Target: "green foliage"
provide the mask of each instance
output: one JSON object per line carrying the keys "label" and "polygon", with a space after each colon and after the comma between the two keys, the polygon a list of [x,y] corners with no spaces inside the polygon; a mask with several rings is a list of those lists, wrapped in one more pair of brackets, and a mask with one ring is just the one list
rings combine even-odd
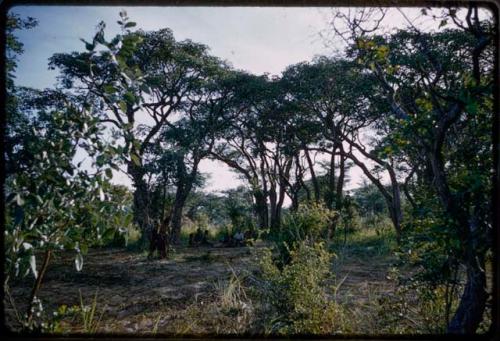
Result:
{"label": "green foliage", "polygon": [[[92,128],[92,118],[84,113],[78,116],[75,108],[70,107],[62,110],[40,111],[31,124],[31,134],[25,134],[20,144],[33,159],[17,159],[16,168],[21,168],[25,171],[8,176],[5,183],[6,205],[6,268],[7,276],[25,274],[24,265],[26,260],[35,257],[35,251],[47,250],[74,249],[79,253],[95,240],[100,238],[106,230],[98,225],[106,222],[107,217],[94,209],[93,205],[106,200],[106,191],[109,186],[104,167],[100,167],[95,175],[90,174],[73,163],[77,144],[83,145],[87,141],[98,139],[102,132]],[[95,155],[101,151],[101,147],[88,144],[87,153]],[[36,277],[35,267],[32,262],[31,270]],[[82,132],[84,124],[89,128]]]}
{"label": "green foliage", "polygon": [[[174,207],[171,222],[180,226],[184,205],[189,207],[187,215],[201,230],[215,224],[231,233],[255,229],[254,210],[262,228],[272,226],[270,239],[277,243],[277,259],[268,254],[263,258],[262,269],[271,297],[272,333],[322,333],[334,330],[337,307],[329,304],[321,285],[328,271],[329,256],[318,243],[334,225],[345,228],[343,249],[369,258],[394,251],[394,237],[382,215],[388,213],[386,204],[396,211],[399,195],[396,181],[409,174],[403,186],[408,199],[398,253],[401,263],[410,264],[418,270],[413,278],[421,312],[431,331],[443,331],[446,325],[432,320],[433,315],[449,315],[455,306],[454,288],[462,264],[482,274],[485,257],[491,249],[491,204],[493,157],[490,134],[493,111],[493,21],[480,19],[470,8],[468,20],[459,25],[454,12],[440,18],[438,31],[420,31],[414,27],[379,36],[378,31],[357,35],[364,19],[353,23],[351,42],[342,58],[317,57],[313,62],[289,66],[281,77],[256,76],[233,69],[208,53],[208,47],[188,40],[176,41],[170,28],[151,32],[130,30],[136,26],[123,10],[119,15],[121,32],[108,40],[103,21],[90,41],[82,39],[86,52],[54,54],[49,66],[61,70],[60,80],[67,93],[57,90],[37,91],[14,86],[16,57],[24,50],[13,32],[34,27],[37,20],[8,15],[6,25],[6,81],[5,184],[5,288],[11,279],[31,274],[41,280],[39,255],[45,251],[74,250],[76,270],[83,268],[83,256],[91,246],[127,245],[140,237],[137,229],[159,225]],[[201,160],[209,157],[226,163],[243,177],[251,191],[240,188],[224,193],[224,197],[208,196],[194,199],[193,189],[203,186],[205,178],[197,169]],[[375,185],[367,185],[342,198],[345,175],[335,175],[337,155],[341,157],[342,174],[355,162]],[[326,174],[316,177],[320,185],[303,177],[313,171],[309,154],[305,163],[303,156],[308,149],[333,155]],[[129,191],[109,183],[119,165],[125,166],[135,185],[134,199]],[[93,309],[81,308],[85,331],[94,331],[95,297]],[[311,184],[316,196],[327,199],[328,207],[338,207],[337,213],[320,204],[303,203],[311,197]],[[279,221],[285,194],[294,199],[293,211]],[[40,300],[34,296],[28,310],[39,319],[44,315]],[[410,311],[407,299],[396,298],[394,304],[404,318]],[[386,189],[379,183],[383,171],[391,171],[392,186]],[[377,163],[374,168],[356,159],[355,152]],[[148,112],[151,124],[138,124],[138,114]],[[227,296],[233,300],[234,281],[229,283]],[[367,130],[374,136],[368,141],[360,141]],[[91,165],[77,163],[83,153]],[[333,240],[333,248],[340,248],[338,240]],[[457,29],[448,28],[453,20]]]}
{"label": "green foliage", "polygon": [[451,312],[457,308],[459,300],[459,291],[456,287],[452,293],[450,288],[445,285],[441,285],[434,287],[429,287],[424,283],[416,281],[412,281],[411,283],[399,284],[394,293],[381,297],[378,301],[378,311],[377,315],[380,332],[386,334],[410,334],[417,330],[421,333],[428,334],[440,334],[445,333],[448,325]]}
{"label": "green foliage", "polygon": [[335,211],[329,210],[323,203],[309,203],[300,206],[296,212],[291,212],[284,218],[280,228],[276,231],[271,231],[271,238],[276,244],[278,248],[281,260],[285,263],[290,259],[290,250],[294,249],[299,243],[306,240],[314,242],[319,241],[327,232],[330,227],[332,220],[337,214]]}
{"label": "green foliage", "polygon": [[406,229],[405,240],[397,254],[399,256],[401,264],[410,264],[419,268],[420,270],[414,277],[433,286],[453,281],[454,272],[457,270],[459,256],[461,252],[461,245],[452,222],[441,216],[426,216],[428,217],[417,218],[407,223]]}
{"label": "green foliage", "polygon": [[307,239],[316,240],[320,238],[329,227],[331,220],[337,213],[329,209],[322,203],[316,203],[312,202],[300,206],[296,212],[292,212],[284,218],[283,225],[280,230],[280,235],[287,237],[283,238],[292,241],[298,241]]}
{"label": "green foliage", "polygon": [[332,250],[341,257],[348,256],[358,257],[364,260],[368,261],[374,257],[392,254],[397,251],[397,247],[394,229],[389,222],[385,223],[373,228],[367,225],[360,229],[348,234],[345,236],[339,234],[332,240],[331,249]]}
{"label": "green foliage", "polygon": [[385,200],[383,196],[375,185],[371,184],[364,184],[364,185],[354,190],[353,191],[352,195],[361,215],[364,216],[369,216],[385,214],[387,210],[387,206]]}
{"label": "green foliage", "polygon": [[335,332],[339,322],[342,318],[342,309],[329,299],[324,288],[324,282],[331,274],[330,268],[332,255],[327,252],[322,243],[312,244],[302,240],[290,254],[290,262],[281,269],[276,265],[269,250],[263,255],[260,262],[262,274],[261,295],[264,303],[263,312],[268,324],[267,333],[282,335],[309,334],[330,334]]}
{"label": "green foliage", "polygon": [[361,221],[360,216],[358,210],[358,206],[356,202],[347,194],[342,201],[342,208],[340,212],[340,224],[346,232],[351,232],[361,228]]}
{"label": "green foliage", "polygon": [[103,315],[104,313],[104,309],[102,310],[100,315],[97,317],[96,313],[97,305],[97,290],[90,305],[84,304],[81,292],[79,292],[80,296],[80,305],[77,309],[80,314],[81,320],[83,324],[83,332],[88,334],[92,334],[96,333]]}
{"label": "green foliage", "polygon": [[[84,103],[77,97],[54,90],[41,91],[15,87],[12,81],[7,93],[15,99],[7,108],[8,128],[6,132],[4,155],[6,160],[5,197],[5,279],[4,286],[9,285],[11,279],[15,280],[31,273],[36,280],[23,325],[29,329],[43,328],[43,305],[36,296],[43,279],[44,270],[41,266],[40,255],[45,254],[44,263],[49,261],[49,255],[63,249],[75,251],[75,267],[79,272],[83,265],[83,256],[90,246],[98,244],[117,229],[110,219],[116,212],[105,209],[112,175],[111,167],[116,167],[114,149],[103,140],[103,130],[94,114],[97,109],[90,103]],[[21,22],[19,18],[13,17],[13,29],[32,27],[36,21]],[[82,165],[82,155],[86,156],[93,166],[92,173]],[[22,46],[14,40],[11,52],[22,53]]]}

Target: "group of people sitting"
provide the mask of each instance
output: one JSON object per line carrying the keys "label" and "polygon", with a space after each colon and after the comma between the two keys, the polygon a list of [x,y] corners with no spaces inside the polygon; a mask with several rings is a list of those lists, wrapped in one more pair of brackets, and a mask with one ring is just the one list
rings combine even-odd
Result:
{"label": "group of people sitting", "polygon": [[[216,246],[223,247],[237,247],[242,246],[251,245],[252,241],[255,237],[255,232],[250,231],[249,229],[244,232],[237,232],[233,234],[227,233],[221,238],[220,243]],[[188,244],[190,247],[203,246],[214,246],[214,244],[209,241],[209,232],[205,229],[203,232],[199,227],[195,233],[190,233],[189,238]]]}
{"label": "group of people sitting", "polygon": [[198,228],[195,233],[191,233],[189,236],[188,246],[213,246],[213,244],[208,241],[209,235],[209,233],[207,229],[206,229],[202,232],[201,228]]}
{"label": "group of people sitting", "polygon": [[244,232],[238,232],[234,233],[234,235],[229,234],[229,233],[224,235],[221,241],[223,247],[234,247],[250,245],[252,244],[252,240],[254,237],[252,232],[248,230]]}

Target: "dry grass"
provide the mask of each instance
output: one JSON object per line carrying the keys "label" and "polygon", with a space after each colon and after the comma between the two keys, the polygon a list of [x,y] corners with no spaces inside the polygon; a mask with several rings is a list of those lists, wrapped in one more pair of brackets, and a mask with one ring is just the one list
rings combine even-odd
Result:
{"label": "dry grass", "polygon": [[[191,335],[260,333],[257,314],[260,302],[251,294],[252,283],[248,280],[257,269],[257,258],[266,243],[259,243],[253,248],[178,248],[173,259],[148,261],[145,255],[116,249],[91,251],[86,257],[83,269],[79,274],[74,271],[73,254],[68,254],[60,257],[50,266],[40,294],[46,310],[49,314],[63,304],[69,306],[80,305],[79,292],[81,291],[84,303],[91,301],[98,290],[98,297],[91,306],[94,311],[93,323],[87,324],[95,333],[165,335]],[[395,258],[393,254],[394,242],[390,231],[368,230],[348,235],[347,244],[343,245],[343,237],[333,241],[331,249],[336,255],[332,263],[333,280],[328,283],[328,296],[343,308],[342,321],[336,321],[344,332],[360,335],[411,333],[427,333],[429,321],[440,307],[439,302],[434,305],[420,301],[415,291],[398,292],[396,282],[390,278],[390,269]],[[11,293],[19,311],[23,311],[31,280],[27,279],[11,287]],[[61,322],[61,330],[67,332],[86,332],[80,318],[69,318]],[[7,326],[16,327],[15,313],[9,302],[5,301]]]}

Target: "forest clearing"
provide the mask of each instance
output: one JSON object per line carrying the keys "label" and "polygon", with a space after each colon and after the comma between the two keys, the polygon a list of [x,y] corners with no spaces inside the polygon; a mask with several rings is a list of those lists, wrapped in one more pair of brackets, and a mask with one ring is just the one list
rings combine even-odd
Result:
{"label": "forest clearing", "polygon": [[[98,250],[89,252],[84,270],[75,274],[72,264],[72,255],[64,255],[54,261],[46,278],[41,299],[51,303],[50,311],[64,305],[69,306],[80,306],[80,291],[85,305],[92,306],[93,298],[97,297],[94,322],[95,332],[107,334],[134,333],[169,335],[244,334],[260,334],[252,323],[255,317],[250,309],[254,308],[249,293],[252,281],[248,279],[257,269],[259,249],[266,246],[259,242],[255,247],[236,247],[228,248],[206,247],[195,248],[181,247],[170,260],[147,260],[145,255],[120,249]],[[377,239],[366,245],[366,241],[373,233],[367,233],[358,245],[345,245],[339,257],[334,260],[332,267],[333,276],[327,285],[334,287],[330,292],[336,300],[352,310],[355,321],[346,321],[346,326],[351,334],[370,334],[381,326],[379,298],[391,295],[396,283],[388,278],[390,267],[395,260],[392,254],[376,250],[384,243]],[[60,330],[67,333],[87,333],[77,315],[65,317]],[[404,321],[387,321],[385,334],[390,334],[403,325]],[[26,296],[30,286],[17,288],[12,294],[14,298]],[[421,329],[426,325],[425,321],[419,321]],[[238,281],[234,288],[228,283]],[[423,329],[421,333],[432,332]]]}
{"label": "forest clearing", "polygon": [[[471,3],[460,7],[347,7],[326,9],[271,7],[135,7],[128,10],[111,7],[53,7],[52,18],[47,6],[16,6],[6,11],[6,123],[3,138],[5,168],[4,195],[4,328],[10,336],[215,336],[295,337],[300,336],[400,336],[458,334],[498,337],[497,260],[495,227],[499,195],[499,155],[491,135],[498,137],[498,65],[498,26],[493,8]],[[313,33],[322,40],[305,44]],[[85,25],[74,25],[74,12]]]}

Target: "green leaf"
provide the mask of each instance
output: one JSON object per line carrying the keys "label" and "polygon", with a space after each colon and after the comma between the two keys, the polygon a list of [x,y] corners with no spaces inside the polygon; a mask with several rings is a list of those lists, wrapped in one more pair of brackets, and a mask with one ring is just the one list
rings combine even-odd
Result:
{"label": "green leaf", "polygon": [[106,159],[104,155],[98,155],[96,159],[96,165],[100,167],[104,165],[105,161],[105,159]]}
{"label": "green leaf", "polygon": [[108,167],[105,171],[106,176],[110,179],[113,177],[113,174],[111,169],[109,168]]}
{"label": "green leaf", "polygon": [[87,50],[89,51],[93,51],[95,47],[95,44],[90,43],[85,40],[81,38],[80,40],[84,43]]}
{"label": "green leaf", "polygon": [[134,164],[138,166],[142,165],[141,164],[139,157],[135,154],[131,154],[131,159]]}
{"label": "green leaf", "polygon": [[86,255],[88,252],[88,245],[85,243],[84,243],[80,245],[80,249],[82,254]]}
{"label": "green leaf", "polygon": [[119,106],[123,113],[126,113],[127,111],[127,103],[124,101],[120,101],[119,104]]}
{"label": "green leaf", "polygon": [[103,88],[104,92],[107,94],[113,94],[117,92],[117,90],[114,86],[110,85],[105,85]]}
{"label": "green leaf", "polygon": [[128,104],[133,105],[135,103],[136,99],[135,95],[131,92],[129,91],[124,94],[124,99]]}
{"label": "green leaf", "polygon": [[105,241],[110,240],[114,237],[115,233],[115,229],[114,228],[111,228],[107,229],[103,235],[103,238]]}
{"label": "green leaf", "polygon": [[136,23],[134,22],[129,22],[125,24],[124,27],[126,28],[135,27],[136,25]]}
{"label": "green leaf", "polygon": [[146,84],[142,84],[140,87],[141,91],[145,92],[147,94],[151,94],[151,92],[150,87]]}
{"label": "green leaf", "polygon": [[466,110],[471,114],[476,114],[478,110],[478,106],[477,102],[471,102],[466,105]]}
{"label": "green leaf", "polygon": [[24,242],[22,244],[24,249],[27,250],[32,249],[33,247],[30,243]]}

